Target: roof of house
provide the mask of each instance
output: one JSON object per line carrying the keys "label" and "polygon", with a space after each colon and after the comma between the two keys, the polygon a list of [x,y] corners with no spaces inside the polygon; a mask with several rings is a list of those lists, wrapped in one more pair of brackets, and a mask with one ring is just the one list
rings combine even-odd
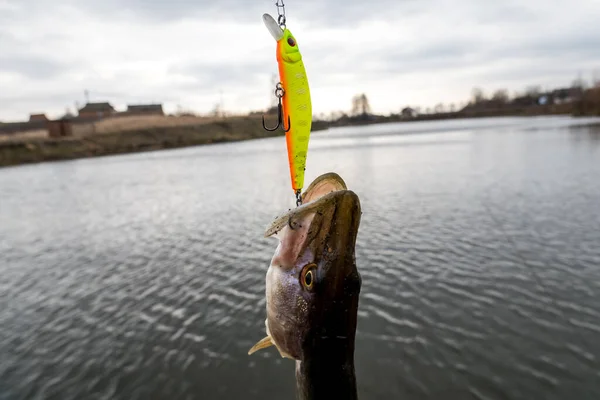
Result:
{"label": "roof of house", "polygon": [[79,109],[79,112],[89,112],[110,111],[115,111],[115,109],[107,102],[101,102],[97,103],[87,103],[83,108]]}
{"label": "roof of house", "polygon": [[29,121],[33,121],[48,120],[48,119],[45,114],[41,113],[43,114],[30,114],[30,118]]}
{"label": "roof of house", "polygon": [[128,111],[149,111],[154,110],[158,111],[162,110],[162,104],[148,104],[146,105],[128,105],[127,108]]}

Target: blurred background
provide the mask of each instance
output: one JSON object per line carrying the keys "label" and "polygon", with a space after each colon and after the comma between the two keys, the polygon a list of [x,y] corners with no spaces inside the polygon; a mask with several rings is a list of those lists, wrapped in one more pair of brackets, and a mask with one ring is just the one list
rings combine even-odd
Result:
{"label": "blurred background", "polygon": [[[264,131],[261,116],[271,125],[277,118],[275,42],[260,19],[264,12],[277,16],[275,1],[93,1],[0,0],[0,399],[233,399],[295,398],[294,362],[281,358],[273,347],[248,357],[247,350],[264,335],[266,272],[278,241],[262,235],[274,216],[294,206],[283,131]],[[306,68],[312,97],[313,127],[306,168],[306,184],[325,172],[336,171],[361,199],[363,214],[356,247],[357,267],[363,279],[354,359],[360,399],[566,399],[597,399],[600,395],[600,247],[600,4],[593,0],[482,3],[474,1],[285,1],[287,25],[297,40]]]}

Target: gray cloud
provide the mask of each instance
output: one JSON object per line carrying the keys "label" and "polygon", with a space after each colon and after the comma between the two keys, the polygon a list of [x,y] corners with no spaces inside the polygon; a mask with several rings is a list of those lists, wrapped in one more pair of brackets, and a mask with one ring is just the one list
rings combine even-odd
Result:
{"label": "gray cloud", "polygon": [[[249,1],[245,0],[107,0],[100,1],[91,0],[63,0],[60,4],[79,8],[87,11],[106,15],[134,17],[151,20],[156,22],[174,20],[184,18],[218,19],[243,22],[260,22],[261,15],[266,12],[275,15],[277,11],[274,0]],[[299,18],[314,22],[326,23],[335,26],[345,25],[349,26],[360,20],[373,17],[392,16],[398,18],[423,9],[423,3],[416,0],[382,0],[367,2],[363,0],[357,1],[331,0],[327,1],[317,0],[285,0],[288,19]],[[49,7],[56,6],[56,1],[50,0],[21,0],[18,2],[33,12],[42,12]]]}
{"label": "gray cloud", "polygon": [[38,56],[18,55],[8,56],[0,54],[0,72],[9,72],[19,74],[27,78],[34,80],[49,79],[68,72],[68,66],[62,63],[47,59]]}
{"label": "gray cloud", "polygon": [[[107,0],[100,1],[92,0],[61,0],[60,5],[64,7],[73,7],[91,13],[105,17],[148,20],[157,23],[188,18],[210,19],[219,18],[225,20],[239,20],[245,22],[255,19],[260,22],[261,8],[275,8],[274,3],[268,1],[263,4],[240,0],[224,0],[219,1],[201,0]],[[32,13],[42,13],[50,7],[55,7],[57,2],[53,0],[19,0],[20,3]]]}
{"label": "gray cloud", "polygon": [[[219,31],[212,36],[194,36],[194,28],[215,22],[239,24],[241,32],[255,25],[262,27],[260,16],[265,12],[276,15],[274,0],[161,0],[12,0],[7,9],[0,9],[0,80],[3,72],[17,73],[23,80],[19,87],[34,88],[43,81],[48,84],[38,92],[32,89],[7,95],[20,101],[6,103],[7,90],[1,96],[0,118],[5,112],[26,114],[29,110],[28,101],[37,108],[54,104],[59,108],[88,88],[98,95],[119,102],[148,99],[169,102],[197,101],[202,105],[222,89],[239,99],[238,104],[258,104],[255,93],[267,90],[271,73],[275,71],[274,47],[265,33],[265,48],[258,54],[240,54],[246,48],[245,33],[238,39],[219,39]],[[323,31],[323,39],[303,48],[311,85],[317,87],[335,87],[344,93],[352,85],[370,88],[413,77],[424,80],[444,76],[449,91],[460,85],[469,88],[476,85],[493,88],[513,82],[569,82],[581,68],[600,67],[600,4],[595,0],[575,0],[571,3],[555,0],[485,2],[478,0],[381,0],[370,2],[359,0],[285,0],[289,29],[302,25],[304,34]],[[183,33],[188,44],[183,51],[153,59],[150,51],[155,31],[164,35],[181,20],[189,24],[168,39],[178,41]],[[69,29],[69,21],[53,20],[51,26],[28,28],[54,12],[74,13],[95,23],[93,28]],[[86,53],[85,39],[96,46]],[[127,28],[136,39],[128,42]],[[79,48],[70,44],[76,35]],[[146,49],[136,52],[136,43]],[[143,73],[149,64],[152,73]],[[128,49],[119,43],[127,43],[133,48]],[[222,54],[214,55],[215,45]],[[365,41],[361,35],[373,36]]]}
{"label": "gray cloud", "polygon": [[[521,59],[529,70],[528,77],[543,74],[547,69],[549,72],[571,68],[575,71],[579,68],[579,63],[587,60],[596,61],[600,69],[600,28],[598,36],[592,32],[568,32],[560,31],[551,35],[547,34],[540,37],[525,37],[511,41],[502,41],[492,45],[483,37],[475,36],[463,39],[449,37],[443,38],[436,42],[408,49],[401,46],[388,49],[382,54],[379,50],[368,50],[356,57],[355,70],[371,74],[408,74],[417,72],[459,69],[493,63],[509,59]],[[369,67],[369,63],[364,60],[380,60],[376,67]],[[516,72],[512,70],[508,74]]]}
{"label": "gray cloud", "polygon": [[[540,14],[540,10],[558,4],[567,7],[566,3],[558,0],[525,3],[512,0],[490,3],[477,0],[465,0],[461,2],[451,2],[444,0],[375,0],[368,2],[361,0],[285,0],[288,22],[297,18],[306,22],[336,27],[340,26],[353,27],[358,22],[368,20],[383,20],[401,23],[416,15],[429,15],[450,10],[464,17],[465,21],[474,19],[483,24],[502,22],[524,22],[535,20]],[[246,0],[105,0],[63,0],[59,3],[55,0],[8,0],[11,4],[19,5],[30,14],[43,13],[56,6],[77,8],[86,12],[107,17],[116,17],[148,19],[154,22],[165,22],[184,18],[215,19],[244,23],[253,22],[260,23],[260,16],[266,12],[275,15],[277,11],[273,0],[250,1]],[[569,6],[577,9],[577,4],[573,2]],[[554,29],[548,25],[549,30]]]}
{"label": "gray cloud", "polygon": [[194,62],[190,63],[173,65],[168,72],[184,75],[204,83],[209,86],[219,82],[225,84],[228,82],[237,83],[242,82],[255,83],[258,75],[264,75],[266,66],[262,63],[251,61],[242,64],[242,63],[233,62],[224,64]]}

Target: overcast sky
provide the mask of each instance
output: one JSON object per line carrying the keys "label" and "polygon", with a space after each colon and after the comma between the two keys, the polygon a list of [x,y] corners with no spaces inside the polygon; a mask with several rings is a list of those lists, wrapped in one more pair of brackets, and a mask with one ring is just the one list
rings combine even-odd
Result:
{"label": "overcast sky", "polygon": [[[269,105],[272,93],[272,75],[276,73],[275,42],[263,24],[261,16],[265,12],[276,15],[275,0],[0,0],[0,121],[27,119],[29,113],[45,112],[51,116],[59,116],[85,102],[84,89],[90,90],[90,101],[110,101],[118,110],[135,103],[162,102],[168,112],[176,111],[178,106],[201,113],[209,112],[221,98],[226,111],[239,112],[262,109]],[[457,104],[468,99],[473,87],[480,86],[488,93],[499,88],[508,88],[510,93],[535,84],[546,88],[570,84],[580,71],[589,82],[595,69],[600,78],[600,0],[500,0],[496,1],[470,0],[285,0],[288,27],[296,37],[306,65],[315,114],[350,109],[352,95],[365,92],[375,113],[395,112],[406,105],[428,107],[440,102]]]}

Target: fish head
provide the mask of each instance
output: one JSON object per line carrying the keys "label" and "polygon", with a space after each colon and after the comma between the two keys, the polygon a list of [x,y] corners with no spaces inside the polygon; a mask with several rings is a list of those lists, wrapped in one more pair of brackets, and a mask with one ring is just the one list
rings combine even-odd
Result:
{"label": "fish head", "polygon": [[355,245],[361,214],[359,198],[354,192],[347,190],[344,182],[337,174],[329,173],[316,179],[302,196],[303,204],[276,219],[266,232],[265,236],[275,236],[279,242],[266,275],[266,289],[267,317],[265,322],[267,336],[253,347],[248,354],[274,344],[281,356],[298,360],[303,360],[313,342],[324,336],[347,337],[353,344],[361,279],[355,265]]}
{"label": "fish head", "polygon": [[277,42],[277,57],[286,62],[291,63],[295,63],[301,61],[302,57],[298,47],[297,41],[288,28],[282,29],[272,16],[268,14],[263,14],[263,21],[273,37]]}

